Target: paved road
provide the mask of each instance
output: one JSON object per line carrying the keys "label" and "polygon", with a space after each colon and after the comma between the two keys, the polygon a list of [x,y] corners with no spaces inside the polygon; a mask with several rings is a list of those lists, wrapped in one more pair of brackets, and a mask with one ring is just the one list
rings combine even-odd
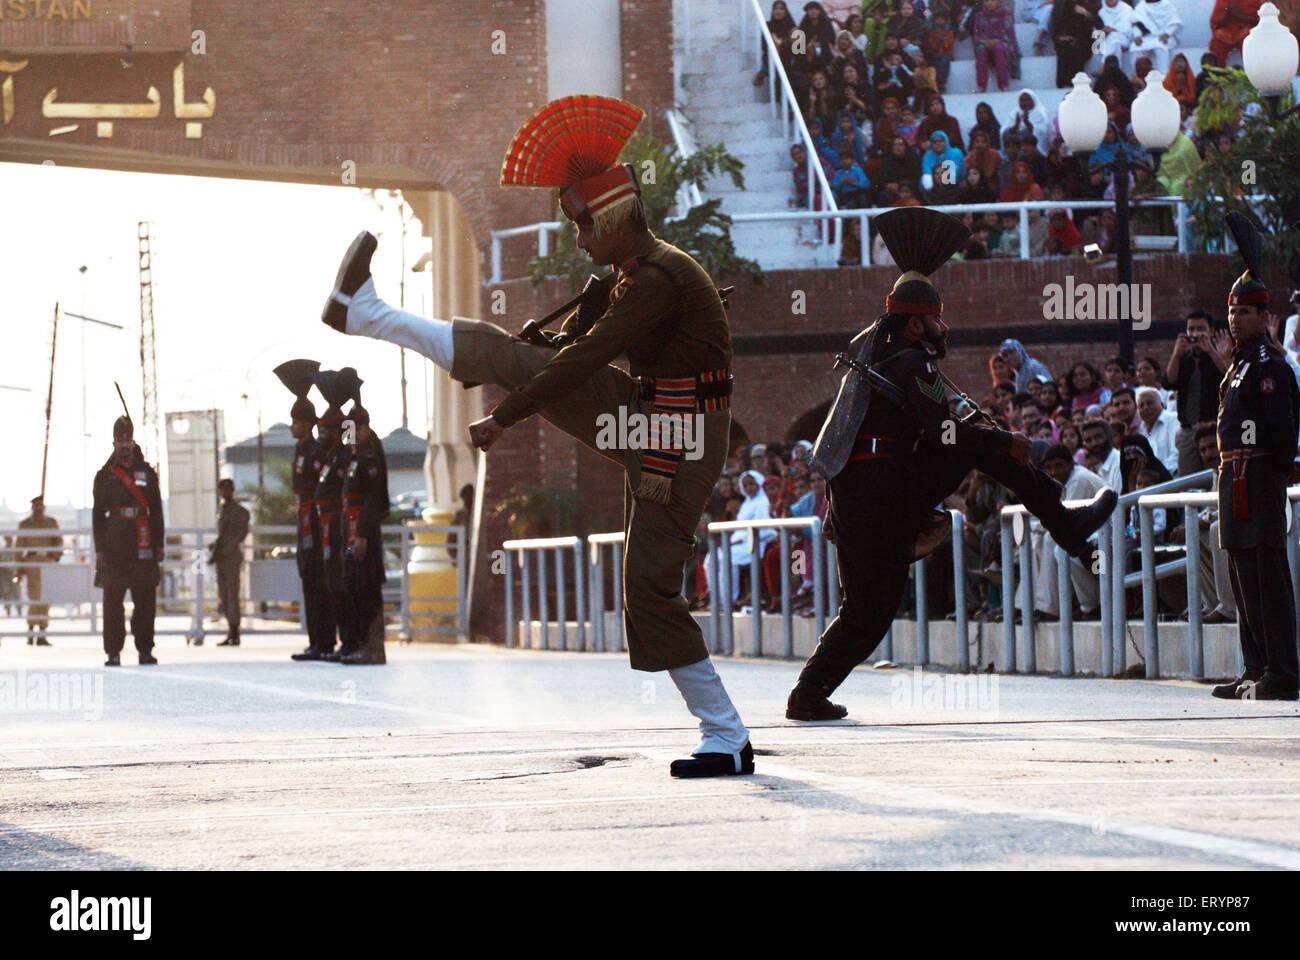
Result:
{"label": "paved road", "polygon": [[862,668],[841,688],[851,721],[798,727],[783,720],[784,698],[798,665],[771,661],[724,661],[718,667],[748,721],[759,756],[756,777],[680,782],[667,777],[667,762],[694,745],[693,723],[665,675],[633,674],[620,655],[514,652],[491,647],[390,644],[387,667],[360,668],[288,662],[298,637],[255,637],[239,650],[187,649],[174,637],[161,642],[159,668],[137,668],[129,647],[122,670],[105,670],[93,640],[62,639],[49,651],[4,640],[0,656],[0,867],[7,868],[1122,868],[1300,868],[1300,711],[1295,704],[1219,702],[1197,684],[979,675],[967,678]]}

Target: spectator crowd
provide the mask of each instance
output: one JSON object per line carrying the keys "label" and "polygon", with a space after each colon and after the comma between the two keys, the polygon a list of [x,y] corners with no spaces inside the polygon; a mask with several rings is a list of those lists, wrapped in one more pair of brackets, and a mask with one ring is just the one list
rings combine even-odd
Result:
{"label": "spectator crowd", "polygon": [[[1004,92],[1020,74],[1021,51],[1015,34],[1016,0],[867,0],[834,16],[815,0],[804,4],[799,19],[784,0],[774,0],[767,26],[810,132],[817,156],[810,159],[802,138],[791,145],[793,205],[807,207],[810,162],[820,166],[840,208],[1034,201],[1105,200],[1114,198],[1113,173],[1103,165],[1123,149],[1131,162],[1130,187],[1135,234],[1173,235],[1171,207],[1140,204],[1153,197],[1183,195],[1184,185],[1210,154],[1230,151],[1240,120],[1217,125],[1197,124],[1197,108],[1222,94],[1208,69],[1224,64],[1258,19],[1259,0],[1217,0],[1211,19],[1211,45],[1195,70],[1179,47],[1184,25],[1172,0],[1022,0],[1018,18],[1037,24],[1034,55],[1056,55],[1056,87],[1069,87],[1074,74],[1099,61],[1092,87],[1107,105],[1109,128],[1085,169],[1061,139],[1057,115],[1048,112],[1033,89],[1020,89],[1013,114],[999,117],[988,102],[979,102],[969,128],[948,112],[946,101],[955,42],[970,39],[975,54],[977,95],[993,80]],[[1079,255],[1090,242],[1113,253],[1115,226],[1113,212],[1061,210],[1029,213],[1028,248],[1032,257]],[[1133,133],[1129,109],[1155,69],[1182,109],[1183,127],[1156,167]],[[966,213],[973,237],[959,258],[1020,257],[1019,216]],[[861,263],[860,227],[843,231],[841,265]],[[1295,25],[1300,0],[1283,0],[1283,23]],[[764,84],[770,64],[765,40],[762,67],[753,82]],[[888,262],[888,255],[878,243],[870,262]],[[812,204],[823,206],[820,183],[814,183]],[[1242,194],[1239,184],[1224,184],[1224,190]]]}

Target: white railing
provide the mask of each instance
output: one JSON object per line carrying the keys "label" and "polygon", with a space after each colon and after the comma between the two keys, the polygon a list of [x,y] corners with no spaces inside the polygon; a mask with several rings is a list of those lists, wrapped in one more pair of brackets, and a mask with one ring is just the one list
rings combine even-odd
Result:
{"label": "white railing", "polygon": [[[679,117],[675,110],[667,110],[665,115],[679,156],[684,160],[696,153],[696,146],[692,137],[686,128],[684,118]],[[703,200],[699,185],[692,181],[681,186],[677,193],[677,202],[679,215],[683,215],[690,209],[701,204]]]}

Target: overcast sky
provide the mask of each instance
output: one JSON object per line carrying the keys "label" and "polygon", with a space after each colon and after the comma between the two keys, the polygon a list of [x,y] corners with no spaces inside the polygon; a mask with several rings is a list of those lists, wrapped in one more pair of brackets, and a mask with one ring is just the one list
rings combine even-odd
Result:
{"label": "overcast sky", "polygon": [[[344,249],[358,230],[384,231],[374,265],[380,294],[396,304],[400,269],[398,216],[385,216],[356,188],[295,185],[0,163],[4,216],[0,237],[0,274],[7,297],[0,307],[0,384],[31,391],[0,390],[8,414],[9,440],[0,461],[0,501],[25,513],[29,499],[39,491],[53,306],[125,326],[122,332],[63,317],[59,325],[46,503],[83,505],[91,478],[82,472],[82,336],[85,329],[86,461],[90,476],[111,452],[111,425],[121,408],[112,384],[117,379],[139,423],[141,390],[137,221],[153,221],[153,275],[160,412],[218,407],[224,411],[227,443],[255,435],[259,394],[264,427],[286,419],[292,398],[270,370],[283,360],[305,355],[330,368],[353,364],[366,382],[361,393],[379,434],[401,425],[398,348],[375,341],[343,337],[320,324],[319,315]],[[427,435],[426,361],[407,353],[409,428],[418,436]],[[419,312],[427,274],[407,284],[407,308]],[[418,220],[408,230],[408,264],[421,253]]]}

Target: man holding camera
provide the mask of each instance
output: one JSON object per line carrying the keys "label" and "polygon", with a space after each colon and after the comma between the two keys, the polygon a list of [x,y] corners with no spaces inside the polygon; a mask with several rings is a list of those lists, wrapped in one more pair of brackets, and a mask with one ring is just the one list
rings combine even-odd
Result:
{"label": "man holding camera", "polygon": [[1178,476],[1186,476],[1204,468],[1195,441],[1195,431],[1199,423],[1215,421],[1218,413],[1218,391],[1220,382],[1230,363],[1232,348],[1231,339],[1226,331],[1221,330],[1212,336],[1211,318],[1205,310],[1197,309],[1187,315],[1185,332],[1179,335],[1164,374],[1163,386],[1177,392],[1177,413],[1179,428],[1175,440],[1178,456]]}

